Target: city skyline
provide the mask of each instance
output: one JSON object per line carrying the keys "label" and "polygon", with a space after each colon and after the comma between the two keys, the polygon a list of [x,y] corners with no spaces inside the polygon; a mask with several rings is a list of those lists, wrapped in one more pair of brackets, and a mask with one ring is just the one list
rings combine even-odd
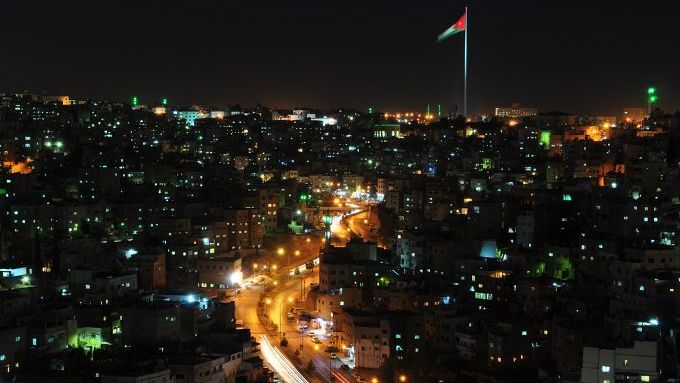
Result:
{"label": "city skyline", "polygon": [[435,1],[257,2],[214,0],[178,1],[26,1],[3,4],[0,14],[0,271],[0,382],[135,383],[679,383],[680,375],[680,78],[677,74],[680,1]]}
{"label": "city skyline", "polygon": [[[127,101],[132,94],[146,100],[167,97],[176,103],[265,105],[276,108],[303,106],[326,108],[339,106],[388,110],[423,110],[426,104],[442,104],[445,110],[462,109],[462,39],[453,39],[437,45],[435,36],[461,14],[464,4],[426,3],[414,8],[406,3],[348,4],[342,8],[303,2],[293,6],[277,4],[168,3],[163,8],[147,2],[49,4],[40,0],[8,5],[0,18],[8,28],[21,32],[0,38],[6,53],[0,69],[13,75],[0,79],[0,87],[5,90],[71,94],[76,98],[116,98]],[[660,91],[659,107],[673,113],[680,97],[674,90],[680,88],[673,67],[677,54],[672,48],[680,42],[680,37],[672,31],[672,21],[680,6],[664,1],[639,2],[629,1],[595,5],[581,1],[553,4],[531,1],[518,4],[471,2],[469,106],[471,114],[491,113],[494,107],[516,102],[544,110],[559,110],[583,114],[612,114],[626,107],[643,107],[646,87],[654,86]],[[31,20],[42,21],[26,29]]]}

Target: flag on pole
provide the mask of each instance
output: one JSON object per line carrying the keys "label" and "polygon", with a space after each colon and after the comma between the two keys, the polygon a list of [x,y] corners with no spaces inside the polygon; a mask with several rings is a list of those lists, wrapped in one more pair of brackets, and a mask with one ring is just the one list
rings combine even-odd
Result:
{"label": "flag on pole", "polygon": [[466,30],[467,22],[467,9],[466,11],[458,20],[458,21],[438,36],[437,41],[440,42],[444,40],[453,35]]}

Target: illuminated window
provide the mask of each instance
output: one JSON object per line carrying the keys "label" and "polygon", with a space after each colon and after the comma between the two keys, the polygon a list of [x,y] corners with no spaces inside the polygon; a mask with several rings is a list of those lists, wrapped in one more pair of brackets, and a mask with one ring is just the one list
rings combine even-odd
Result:
{"label": "illuminated window", "polygon": [[610,372],[610,366],[603,365],[601,368],[601,370],[603,373],[607,373]]}

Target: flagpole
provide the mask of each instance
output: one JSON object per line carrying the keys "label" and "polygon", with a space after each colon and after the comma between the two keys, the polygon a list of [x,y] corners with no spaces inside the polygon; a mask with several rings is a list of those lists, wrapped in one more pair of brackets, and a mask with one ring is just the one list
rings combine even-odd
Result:
{"label": "flagpole", "polygon": [[465,10],[465,31],[464,54],[464,107],[463,114],[464,118],[467,118],[467,86],[468,78],[467,80],[468,72],[468,41],[469,23],[468,12],[468,8],[466,5]]}

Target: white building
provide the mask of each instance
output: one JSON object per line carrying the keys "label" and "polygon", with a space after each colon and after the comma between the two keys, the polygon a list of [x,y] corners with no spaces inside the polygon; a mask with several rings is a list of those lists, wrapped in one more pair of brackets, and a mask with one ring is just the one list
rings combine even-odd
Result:
{"label": "white building", "polygon": [[661,360],[659,356],[659,344],[654,341],[635,341],[632,348],[603,349],[594,347],[583,347],[583,360],[581,372],[581,383],[649,382],[655,381],[659,373]]}
{"label": "white building", "polygon": [[194,126],[197,119],[207,118],[211,115],[203,111],[195,110],[186,110],[182,111],[178,110],[173,112],[173,114],[177,119],[181,119],[186,121],[187,125]]}

